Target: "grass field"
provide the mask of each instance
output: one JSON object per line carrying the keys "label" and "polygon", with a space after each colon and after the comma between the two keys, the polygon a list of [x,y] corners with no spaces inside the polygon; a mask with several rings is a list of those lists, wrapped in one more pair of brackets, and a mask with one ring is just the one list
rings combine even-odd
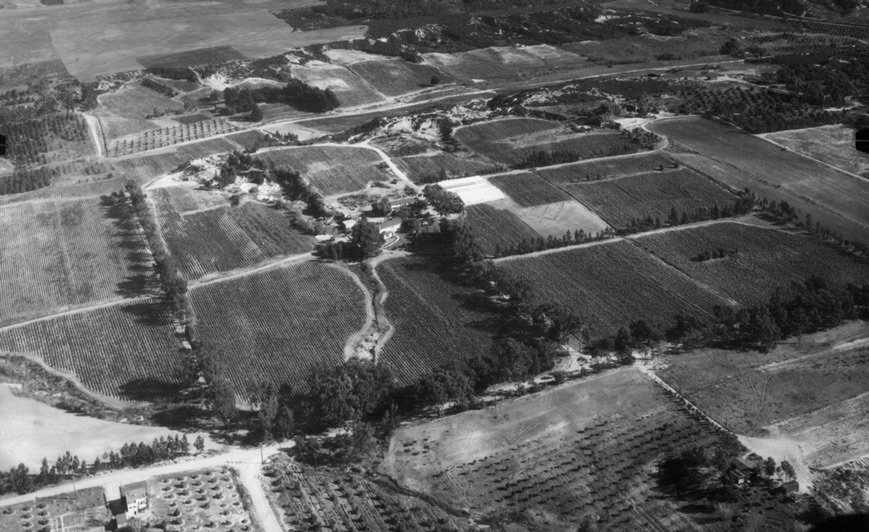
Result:
{"label": "grass field", "polygon": [[343,361],[343,349],[348,338],[362,327],[366,313],[362,291],[346,270],[313,262],[307,262],[295,266],[279,268],[231,280],[196,286],[189,293],[196,312],[201,335],[221,347],[224,365],[239,394],[243,394],[248,381],[272,381],[278,384],[288,382],[297,390],[304,389],[306,377],[315,367],[337,365]]}
{"label": "grass field", "polygon": [[[869,261],[858,258],[806,236],[782,232],[768,227],[760,227],[731,222],[723,222],[696,228],[690,228],[646,236],[634,239],[637,244],[676,268],[738,302],[748,305],[766,302],[777,286],[785,286],[792,281],[801,282],[814,274],[836,283],[869,283]],[[699,262],[690,260],[700,253],[719,249],[739,251],[723,258]]]}
{"label": "grass field", "polygon": [[374,90],[353,72],[342,66],[324,64],[317,62],[307,64],[303,66],[292,66],[291,71],[292,75],[315,87],[322,89],[331,89],[338,98],[342,108],[370,103],[382,100],[382,96]]}
{"label": "grass field", "polygon": [[658,151],[654,152],[633,154],[628,156],[604,158],[585,162],[581,161],[576,163],[538,170],[538,174],[547,180],[554,183],[569,183],[635,175],[650,172],[662,166],[666,168],[671,165],[673,158],[666,154]]}
{"label": "grass field", "polygon": [[123,216],[130,216],[129,207],[102,205],[99,197],[81,200],[24,202],[0,208],[0,225],[8,232],[0,241],[0,326],[96,302],[145,293],[151,286],[149,265],[150,257],[143,238],[135,232],[135,227],[124,221]]}
{"label": "grass field", "polygon": [[348,68],[365,80],[378,91],[387,96],[396,96],[432,87],[431,81],[433,76],[438,78],[440,83],[445,83],[453,81],[452,77],[429,65],[410,63],[401,59],[386,59],[382,60],[354,62]]}
{"label": "grass field", "polygon": [[417,184],[439,180],[442,170],[446,172],[448,177],[463,177],[487,173],[494,169],[496,165],[480,157],[459,157],[455,155],[446,153],[437,153],[432,155],[407,156],[393,159],[397,166],[408,175],[411,180]]}
{"label": "grass field", "polygon": [[569,196],[561,190],[555,187],[538,176],[531,173],[519,173],[491,177],[489,181],[500,189],[514,201],[523,207],[530,207],[571,200]]}
{"label": "grass field", "polygon": [[466,82],[473,82],[500,80],[513,81],[524,78],[534,78],[541,74],[566,68],[576,68],[588,63],[581,57],[568,51],[546,45],[518,47],[492,47],[451,54],[439,53],[431,53],[422,55],[425,63]]}
{"label": "grass field", "polygon": [[855,130],[841,125],[826,126],[770,133],[763,136],[800,154],[815,158],[843,170],[869,178],[869,157],[863,156],[854,149]]}
{"label": "grass field", "polygon": [[704,350],[687,355],[666,357],[662,361],[663,368],[657,374],[715,419],[738,433],[760,437],[785,438],[799,443],[808,463],[815,467],[824,467],[869,453],[869,427],[865,418],[869,380],[869,349],[866,342],[869,331],[865,323],[855,322],[826,331],[788,340],[768,353]]}
{"label": "grass field", "polygon": [[649,217],[660,220],[665,223],[669,214],[674,207],[678,213],[692,212],[700,208],[708,209],[715,205],[722,207],[731,203],[737,198],[724,188],[711,180],[688,169],[684,168],[662,172],[654,172],[593,182],[562,185],[575,198],[595,212],[610,225],[616,228],[626,228],[632,220]]}
{"label": "grass field", "polygon": [[622,241],[545,254],[499,261],[499,265],[509,272],[528,279],[537,289],[542,301],[562,303],[574,310],[587,325],[593,339],[616,333],[617,329],[639,319],[665,326],[669,324],[677,313],[699,317],[708,316],[713,306],[726,304],[723,300],[660,263],[628,242]]}
{"label": "grass field", "polygon": [[467,519],[452,515],[430,502],[372,481],[362,474],[323,467],[307,467],[282,456],[278,456],[265,466],[263,488],[286,530],[297,530],[309,528],[343,530],[443,530],[457,531],[473,529]]}
{"label": "grass field", "polygon": [[653,123],[649,128],[705,155],[709,158],[736,170],[748,179],[784,189],[794,197],[805,198],[838,215],[846,221],[869,231],[869,184],[864,180],[841,173],[826,166],[791,152],[783,151],[775,145],[731,127],[700,118],[687,118]]}
{"label": "grass field", "polygon": [[488,353],[491,348],[491,342],[486,323],[491,315],[468,308],[464,302],[471,296],[469,292],[441,278],[422,261],[410,258],[383,261],[378,267],[378,272],[389,293],[385,302],[386,314],[396,331],[383,347],[380,360],[390,368],[402,384],[408,384],[435,368],[449,362]]}
{"label": "grass field", "polygon": [[100,107],[113,115],[123,118],[137,120],[141,120],[153,115],[155,109],[161,113],[168,113],[185,110],[183,104],[153,90],[136,83],[132,83],[114,92],[100,95],[98,99]]}
{"label": "grass field", "polygon": [[372,181],[389,181],[395,177],[378,166],[384,164],[378,153],[368,148],[346,146],[307,146],[296,148],[283,148],[259,152],[258,157],[273,162],[279,167],[297,171],[325,196],[351,192],[363,189]]}
{"label": "grass field", "polygon": [[[237,207],[220,207],[184,215],[176,210],[177,201],[172,198],[175,193],[174,188],[160,188],[150,191],[149,195],[153,200],[164,237],[171,253],[176,259],[183,274],[187,279],[196,279],[209,274],[254,266],[274,257],[305,253],[312,250],[312,238],[301,234],[291,227],[289,219],[281,210],[255,202],[247,202]],[[186,195],[186,189],[179,189],[178,194]]]}
{"label": "grass field", "polygon": [[222,45],[189,50],[178,52],[137,57],[136,60],[146,68],[181,68],[205,64],[217,64],[237,60],[243,60],[247,58],[230,46]]}
{"label": "grass field", "polygon": [[637,146],[614,130],[600,130],[584,133],[576,133],[564,128],[561,124],[544,120],[525,118],[514,118],[481,123],[463,127],[455,131],[454,137],[471,150],[498,162],[508,165],[514,165],[522,162],[534,152],[543,151],[551,152],[566,151],[576,153],[579,159],[617,155],[637,151]]}
{"label": "grass field", "polygon": [[567,230],[573,233],[578,230],[582,230],[589,234],[593,234],[603,231],[608,227],[607,223],[581,203],[571,200],[521,208],[509,208],[513,213],[538,233],[544,237],[552,236],[561,238]]}
{"label": "grass field", "polygon": [[486,203],[469,206],[466,211],[466,222],[469,226],[486,253],[490,255],[494,254],[499,245],[503,250],[520,243],[524,240],[531,241],[541,237],[538,233],[515,214],[509,210],[496,208]]}
{"label": "grass field", "polygon": [[401,484],[468,510],[478,520],[501,522],[522,522],[534,530],[568,530],[590,514],[598,516],[599,530],[702,530],[698,515],[715,524],[715,515],[694,514],[658,492],[654,472],[658,462],[692,446],[707,447],[716,443],[719,434],[691,414],[633,367],[614,370],[526,397],[502,402],[494,406],[426,422],[403,426],[395,431],[381,470]]}
{"label": "grass field", "polygon": [[50,366],[75,375],[88,388],[106,395],[131,399],[146,399],[158,396],[166,389],[172,389],[184,380],[184,365],[179,343],[175,336],[170,319],[166,314],[163,304],[155,300],[141,300],[90,311],[65,315],[17,327],[0,330],[0,350],[35,355],[41,358]]}

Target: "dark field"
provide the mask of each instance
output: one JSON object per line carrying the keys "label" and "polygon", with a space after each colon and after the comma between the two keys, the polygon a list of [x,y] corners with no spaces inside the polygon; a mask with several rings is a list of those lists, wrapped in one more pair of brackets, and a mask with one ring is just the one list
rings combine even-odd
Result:
{"label": "dark field", "polygon": [[181,68],[205,64],[212,64],[221,63],[234,60],[243,60],[247,58],[230,46],[224,45],[203,48],[168,54],[162,54],[135,58],[146,68]]}
{"label": "dark field", "polygon": [[506,249],[520,243],[524,240],[530,241],[538,239],[540,235],[511,211],[497,208],[486,204],[476,204],[467,208],[467,222],[486,253],[491,255],[495,253],[497,248]]}
{"label": "dark field", "polygon": [[570,200],[570,196],[536,175],[531,173],[519,173],[492,177],[488,180],[501,190],[522,207],[529,207]]}

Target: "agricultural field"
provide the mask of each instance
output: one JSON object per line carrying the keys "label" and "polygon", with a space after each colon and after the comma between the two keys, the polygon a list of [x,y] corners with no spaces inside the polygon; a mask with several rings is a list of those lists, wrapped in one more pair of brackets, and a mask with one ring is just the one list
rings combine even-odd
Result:
{"label": "agricultural field", "polygon": [[740,434],[762,438],[799,442],[803,460],[813,467],[826,467],[869,454],[869,426],[865,417],[869,379],[869,363],[866,339],[869,332],[865,323],[853,322],[827,331],[794,338],[780,344],[768,353],[726,351],[713,349],[661,358],[658,375],[717,421]]}
{"label": "agricultural field", "polygon": [[224,465],[219,468],[191,471],[180,474],[149,479],[146,484],[149,495],[149,511],[153,521],[166,523],[168,531],[176,531],[206,529],[218,532],[241,532],[258,530],[258,526],[254,524],[238,487],[239,480],[236,473]]}
{"label": "agricultural field", "polygon": [[500,175],[489,178],[489,182],[493,184],[500,189],[511,199],[522,207],[530,207],[559,202],[568,201],[572,198],[562,191],[533,173],[524,172]]}
{"label": "agricultural field", "polygon": [[619,229],[627,228],[633,221],[651,217],[665,223],[671,210],[675,208],[678,213],[689,213],[701,208],[709,209],[714,205],[722,207],[736,200],[735,196],[718,184],[691,170],[683,168],[660,172],[652,172],[598,181],[563,185],[564,189],[576,199],[596,213],[610,225]]}
{"label": "agricultural field", "polygon": [[500,163],[513,166],[521,163],[534,152],[543,151],[550,152],[567,151],[575,153],[579,159],[617,155],[637,151],[637,146],[617,131],[609,130],[601,130],[582,133],[576,133],[564,128],[561,124],[544,120],[525,118],[513,118],[476,124],[459,128],[454,133],[454,137],[471,150]]}
{"label": "agricultural field", "polygon": [[220,153],[224,153],[239,149],[239,145],[228,140],[233,136],[229,135],[224,137],[211,139],[179,146],[154,154],[147,154],[119,159],[111,160],[110,163],[116,174],[121,175],[126,179],[131,179],[142,185],[169,172],[190,160]]}
{"label": "agricultural field", "polygon": [[110,518],[105,502],[103,488],[96,488],[80,489],[72,493],[67,493],[51,497],[41,498],[34,502],[27,502],[3,508],[0,512],[0,529],[12,531],[26,530],[39,532],[53,530],[64,532],[77,532],[84,529],[79,528],[91,523],[102,527]]}
{"label": "agricultural field", "polygon": [[[371,61],[362,61],[353,63],[347,67],[382,94],[389,96],[396,96],[433,87],[441,83],[447,83],[453,81],[451,77],[435,68],[428,65],[411,63],[400,59],[380,59]],[[433,86],[431,82],[434,76],[438,79],[438,83]]]}
{"label": "agricultural field", "polygon": [[155,129],[151,129],[117,139],[108,145],[108,157],[119,157],[193,141],[204,140],[217,135],[223,135],[239,131],[239,127],[223,119],[211,119],[198,122],[180,124]]}
{"label": "agricultural field", "polygon": [[722,29],[700,28],[675,36],[661,36],[650,33],[606,40],[590,40],[562,45],[564,49],[584,57],[590,62],[600,64],[618,64],[653,63],[660,61],[695,58],[712,61],[717,60],[721,44],[733,33]]}
{"label": "agricultural field", "polygon": [[[14,395],[11,385],[0,384],[0,399],[3,405],[0,422],[4,428],[4,436],[0,442],[0,469],[6,471],[22,463],[33,471],[38,470],[42,459],[47,458],[51,464],[67,451],[90,463],[105,452],[120,449],[125,443],[151,440],[171,434],[168,429],[161,427],[111,422],[77,414],[48,405],[40,400]],[[4,527],[0,523],[0,530],[14,530]]]}
{"label": "agricultural field", "polygon": [[[869,260],[859,258],[805,235],[781,231],[768,226],[723,221],[700,227],[687,228],[639,237],[632,239],[638,246],[719,293],[744,305],[750,305],[766,302],[777,287],[785,286],[791,282],[802,282],[812,276],[820,276],[834,283],[869,283]],[[737,252],[722,258],[702,261],[691,260],[699,254],[720,249]]]}
{"label": "agricultural field", "polygon": [[675,315],[680,313],[701,318],[709,315],[715,305],[724,306],[726,302],[713,293],[625,241],[616,241],[589,245],[585,247],[566,250],[555,250],[532,255],[501,259],[496,262],[507,271],[530,281],[540,295],[543,302],[555,302],[569,306],[586,324],[592,338],[601,338],[615,333],[618,328],[641,318],[651,324],[669,325]]}
{"label": "agricultural field", "polygon": [[445,172],[448,178],[458,178],[489,173],[496,169],[497,165],[481,157],[467,157],[446,153],[435,153],[395,158],[393,162],[415,183],[420,184],[441,181],[442,172]]}
{"label": "agricultural field", "polygon": [[517,47],[492,47],[456,53],[433,53],[423,54],[424,63],[465,82],[478,83],[488,81],[513,81],[517,79],[533,79],[550,72],[578,68],[588,63],[581,57],[571,52],[547,45]]}
{"label": "agricultural field", "polygon": [[471,526],[467,519],[454,516],[420,498],[404,494],[385,483],[374,482],[357,472],[335,471],[320,467],[314,468],[298,464],[284,457],[277,457],[264,468],[264,489],[285,530],[319,529],[340,530],[411,530],[415,531],[438,530],[470,530]]}
{"label": "agricultural field", "polygon": [[85,311],[62,315],[17,326],[0,329],[0,350],[37,356],[50,366],[73,375],[87,388],[108,396],[137,400],[153,399],[165,392],[174,391],[185,380],[183,356],[180,352],[180,344],[174,333],[172,322],[162,302],[155,299],[127,302]]}
{"label": "agricultural field", "polygon": [[845,514],[856,514],[869,512],[869,458],[863,458],[823,470],[813,471],[812,481],[815,494],[830,507],[838,509],[843,509]]}
{"label": "agricultural field", "polygon": [[289,383],[297,390],[305,389],[305,378],[316,367],[341,364],[344,346],[350,336],[362,328],[366,318],[365,294],[347,270],[314,262],[305,262],[232,279],[194,286],[189,294],[197,316],[200,334],[221,348],[221,360],[237,392],[242,395],[248,391],[250,382],[272,381],[278,384]]}
{"label": "agricultural field", "polygon": [[498,249],[507,249],[524,241],[536,241],[541,235],[523,221],[515,214],[509,210],[497,208],[484,203],[468,207],[466,211],[466,222],[487,255],[494,255]]}
{"label": "agricultural field", "polygon": [[[160,114],[167,114],[184,110],[183,104],[151,89],[145,87],[138,83],[131,83],[116,91],[99,95],[98,100],[100,108],[114,116],[130,119],[142,120],[154,115],[155,109]],[[114,134],[109,137],[114,138]]]}
{"label": "agricultural field", "polygon": [[255,266],[273,257],[306,253],[312,250],[312,238],[301,234],[291,227],[290,220],[283,210],[253,201],[246,202],[236,207],[217,207],[185,214],[175,209],[189,193],[185,188],[170,187],[151,190],[149,194],[153,200],[163,235],[170,252],[175,258],[186,279],[197,279],[207,275]]}
{"label": "agricultural field", "polygon": [[825,208],[838,214],[844,220],[864,229],[869,228],[869,184],[865,180],[842,173],[812,160],[782,149],[770,143],[735,128],[700,118],[687,118],[651,123],[649,129],[701,153],[707,154],[708,158],[732,168],[750,180],[782,188],[794,196],[807,198]]}
{"label": "agricultural field", "polygon": [[329,196],[362,190],[371,182],[386,182],[397,178],[380,166],[385,164],[378,153],[368,148],[347,146],[304,146],[306,147],[272,149],[260,152],[256,155],[261,159],[274,162],[278,168],[288,168],[299,173],[325,196]]}
{"label": "agricultural field", "polygon": [[0,326],[98,302],[146,294],[154,289],[150,274],[150,255],[145,242],[131,222],[132,213],[128,205],[113,205],[96,198],[77,200],[46,200],[16,203],[0,208],[0,225],[6,229],[6,235],[0,241]]}
{"label": "agricultural field", "polygon": [[[547,238],[551,235],[560,238],[568,231],[572,233],[581,230],[588,234],[594,234],[604,231],[609,227],[605,221],[582,204],[574,200],[570,200],[527,207],[506,207],[540,235]],[[501,202],[496,202],[492,205],[497,205]]]}
{"label": "agricultural field", "polygon": [[643,174],[662,168],[668,168],[673,166],[674,158],[660,151],[655,151],[598,159],[591,161],[584,161],[537,170],[538,175],[555,184],[590,181]]}
{"label": "agricultural field", "polygon": [[769,133],[761,136],[783,146],[799,154],[814,158],[848,172],[859,175],[869,179],[869,157],[862,155],[854,149],[855,130],[842,125],[832,125],[819,127]]}
{"label": "agricultural field", "polygon": [[291,72],[293,76],[311,85],[321,89],[331,89],[337,97],[342,107],[349,107],[371,103],[383,100],[381,95],[355,73],[342,66],[332,65],[316,62],[310,62],[303,66],[292,65]]}
{"label": "agricultural field", "polygon": [[466,206],[470,206],[482,203],[490,203],[502,200],[509,200],[503,191],[489,182],[486,177],[475,176],[473,177],[454,179],[438,183],[441,187],[450,192],[457,194]]}
{"label": "agricultural field", "polygon": [[145,56],[135,58],[139,63],[146,68],[181,68],[206,64],[217,64],[226,62],[247,59],[243,55],[230,46],[222,45],[189,50],[178,52],[163,54]]}
{"label": "agricultural field", "polygon": [[533,529],[565,530],[590,517],[601,530],[690,530],[697,529],[726,530],[728,525],[713,511],[698,514],[671,497],[661,495],[653,472],[659,462],[691,447],[710,448],[720,441],[721,435],[633,367],[625,367],[490,407],[423,423],[402,426],[394,433],[380,470],[409,488],[451,503],[454,507],[466,509],[474,519],[497,523],[523,522]]}
{"label": "agricultural field", "polygon": [[386,316],[395,328],[394,333],[383,347],[379,360],[389,367],[402,384],[410,384],[431,370],[451,361],[487,354],[491,348],[489,314],[474,309],[471,300],[472,292],[461,288],[440,277],[423,261],[410,257],[383,261],[378,267],[378,272],[389,293],[385,301]]}

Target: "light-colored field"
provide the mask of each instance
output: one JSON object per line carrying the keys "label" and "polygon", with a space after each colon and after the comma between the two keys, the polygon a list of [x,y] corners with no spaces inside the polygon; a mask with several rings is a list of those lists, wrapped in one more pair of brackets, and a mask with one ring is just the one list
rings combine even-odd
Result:
{"label": "light-colored field", "polygon": [[245,9],[227,13],[224,9],[213,9],[211,5],[190,4],[183,6],[172,6],[156,8],[142,7],[123,9],[94,10],[90,15],[76,17],[63,24],[48,24],[51,41],[72,75],[82,80],[91,80],[100,75],[142,69],[136,58],[220,46],[230,46],[248,58],[273,56],[292,48],[347,39],[362,38],[367,28],[363,26],[343,27],[297,33],[265,9]]}
{"label": "light-colored field", "polygon": [[3,428],[3,436],[0,440],[0,469],[5,470],[23,463],[33,471],[38,470],[41,460],[46,457],[50,464],[67,451],[90,463],[105,452],[112,450],[117,451],[126,443],[143,441],[150,442],[155,438],[167,435],[171,432],[161,427],[132,425],[105,421],[86,416],[77,415],[58,409],[36,400],[14,395],[9,384],[0,384],[0,424]]}
{"label": "light-colored field", "polygon": [[506,194],[500,189],[489,182],[485,177],[478,176],[444,181],[437,183],[446,190],[457,194],[467,206],[483,203],[487,203],[507,198]]}
{"label": "light-colored field", "polygon": [[869,350],[866,340],[869,335],[869,324],[853,322],[833,329],[789,340],[768,353],[709,350],[663,358],[664,369],[657,371],[658,375],[719,422],[739,433],[759,437],[769,437],[789,440],[799,445],[806,460],[814,467],[825,467],[869,453],[869,425],[865,416],[869,383]]}
{"label": "light-colored field", "polygon": [[582,230],[589,234],[603,231],[608,228],[608,224],[596,214],[580,203],[572,200],[511,209],[519,218],[544,237],[552,236],[561,237],[567,231],[572,233],[577,230]]}
{"label": "light-colored field", "polygon": [[543,530],[565,530],[592,511],[601,518],[597,526],[609,530],[694,530],[698,524],[655,490],[654,464],[691,446],[713,446],[717,435],[686,412],[637,369],[629,366],[521,398],[508,400],[490,407],[400,428],[395,432],[381,470],[407,487],[449,501],[452,506],[468,510],[474,516],[496,519],[514,511]]}
{"label": "light-colored field", "polygon": [[785,151],[775,145],[732,127],[701,118],[685,118],[651,123],[649,129],[701,153],[707,157],[731,167],[751,180],[774,186],[779,186],[798,198],[806,198],[856,225],[869,230],[869,181],[848,175],[791,152]]}
{"label": "light-colored field", "polygon": [[424,62],[457,78],[467,81],[515,80],[518,76],[532,77],[538,74],[564,68],[576,68],[587,62],[581,57],[571,52],[546,45],[535,46],[493,47],[451,54],[437,53],[423,54]]}
{"label": "light-colored field", "polygon": [[345,107],[366,104],[382,100],[382,96],[355,73],[342,66],[332,65],[316,61],[312,61],[302,66],[292,66],[291,71],[292,75],[315,87],[322,89],[331,89],[338,98],[341,106]]}
{"label": "light-colored field", "polygon": [[446,74],[428,65],[410,63],[401,59],[380,59],[373,61],[365,61],[354,63],[348,67],[381,93],[387,96],[394,96],[422,90],[432,87],[431,81],[433,76],[438,78],[438,84],[452,82],[452,78]]}
{"label": "light-colored field", "polygon": [[99,105],[108,112],[120,117],[132,119],[143,119],[153,114],[154,110],[164,113],[185,109],[182,104],[158,92],[135,83],[126,86],[114,92],[103,94],[98,97]]}
{"label": "light-colored field", "polygon": [[855,130],[841,125],[828,125],[819,127],[769,133],[761,136],[777,143],[783,145],[796,152],[819,160],[846,171],[869,178],[869,155],[863,154],[855,150],[854,144]]}
{"label": "light-colored field", "polygon": [[99,197],[79,200],[24,202],[0,208],[0,226],[5,228],[6,234],[0,241],[0,326],[92,303],[145,293],[152,286],[148,264],[150,257],[143,238],[127,220],[131,213],[127,206],[102,205]]}

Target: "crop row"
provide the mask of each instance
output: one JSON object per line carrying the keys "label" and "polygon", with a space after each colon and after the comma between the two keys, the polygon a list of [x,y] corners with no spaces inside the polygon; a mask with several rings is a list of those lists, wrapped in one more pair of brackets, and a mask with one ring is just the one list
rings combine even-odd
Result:
{"label": "crop row", "polygon": [[180,143],[203,139],[213,136],[239,131],[238,127],[224,120],[212,119],[146,131],[132,137],[123,138],[116,141],[110,146],[108,156],[117,157],[169,146]]}

